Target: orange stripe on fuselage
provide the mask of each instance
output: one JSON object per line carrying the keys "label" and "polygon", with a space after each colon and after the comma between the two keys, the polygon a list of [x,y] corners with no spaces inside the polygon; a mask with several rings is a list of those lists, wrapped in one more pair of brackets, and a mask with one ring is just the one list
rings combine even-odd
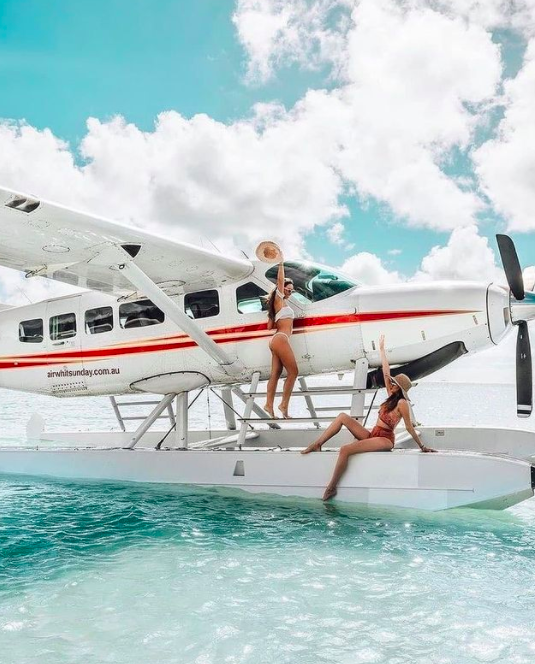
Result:
{"label": "orange stripe on fuselage", "polygon": [[[40,353],[0,357],[0,369],[26,368],[50,365],[100,361],[119,356],[178,350],[194,347],[198,344],[185,334],[133,340],[100,348],[84,349],[77,348],[70,351],[61,350],[54,353]],[[400,311],[326,315],[296,319],[294,323],[294,334],[331,329],[344,325],[361,324],[371,322],[399,320],[423,317],[429,317],[449,315],[472,314],[473,310],[424,310],[420,311]],[[249,341],[271,337],[272,331],[267,329],[267,322],[230,327],[217,328],[205,331],[216,343],[221,344]]]}

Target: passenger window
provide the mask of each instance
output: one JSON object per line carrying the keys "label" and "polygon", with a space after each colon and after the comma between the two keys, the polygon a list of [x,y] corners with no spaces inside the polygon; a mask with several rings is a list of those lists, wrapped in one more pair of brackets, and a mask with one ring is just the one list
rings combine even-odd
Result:
{"label": "passenger window", "polygon": [[218,315],[220,311],[218,290],[207,290],[199,292],[186,294],[184,300],[184,306],[186,314],[192,319],[211,317]]}
{"label": "passenger window", "polygon": [[120,327],[126,329],[144,327],[163,323],[165,319],[164,313],[148,299],[139,301],[121,304],[119,308],[119,317]]}
{"label": "passenger window", "polygon": [[245,314],[261,312],[267,310],[267,292],[253,282],[250,282],[238,287],[236,291],[237,309],[239,313]]}
{"label": "passenger window", "polygon": [[42,343],[44,332],[43,319],[30,319],[19,323],[19,341],[27,343]]}
{"label": "passenger window", "polygon": [[113,311],[112,307],[99,307],[101,308],[90,309],[85,312],[85,330],[86,334],[98,334],[113,331]]}
{"label": "passenger window", "polygon": [[73,337],[76,335],[77,328],[76,325],[76,317],[74,313],[69,313],[51,317],[49,321],[50,340],[61,340]]}

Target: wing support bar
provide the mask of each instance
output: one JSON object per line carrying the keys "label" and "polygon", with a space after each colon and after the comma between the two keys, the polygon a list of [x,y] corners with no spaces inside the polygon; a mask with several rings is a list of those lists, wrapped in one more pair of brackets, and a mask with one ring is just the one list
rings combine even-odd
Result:
{"label": "wing support bar", "polygon": [[177,326],[190,336],[193,341],[217,363],[226,374],[242,378],[244,374],[244,367],[238,360],[232,358],[216,344],[214,340],[205,332],[149,277],[133,262],[139,251],[140,245],[130,245],[123,246],[119,245],[109,245],[92,261],[100,263],[104,261],[113,268],[120,270],[125,278],[139,291],[143,293],[167,315]]}

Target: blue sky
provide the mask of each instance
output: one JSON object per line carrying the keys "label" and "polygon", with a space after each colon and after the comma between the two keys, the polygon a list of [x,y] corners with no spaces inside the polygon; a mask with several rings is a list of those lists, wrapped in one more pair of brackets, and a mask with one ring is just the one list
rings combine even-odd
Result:
{"label": "blue sky", "polygon": [[245,85],[245,56],[231,19],[236,4],[229,0],[198,0],[192,3],[181,0],[94,0],[90,3],[71,3],[66,0],[51,0],[45,3],[39,0],[1,0],[0,5],[0,41],[2,52],[0,83],[3,92],[0,106],[2,118],[22,119],[39,128],[50,127],[58,135],[75,144],[85,134],[88,115],[105,120],[119,113],[145,130],[151,130],[158,112],[173,109],[188,117],[202,112],[224,122],[247,115],[255,102],[277,99],[289,106],[293,105],[309,87],[323,86],[325,82],[321,75],[303,73],[291,68],[266,85]]}
{"label": "blue sky", "polygon": [[[83,163],[76,148],[87,132],[85,123],[90,116],[105,122],[118,114],[144,131],[152,131],[156,117],[161,111],[175,110],[187,119],[201,112],[225,124],[250,116],[253,103],[279,101],[289,110],[311,89],[333,89],[337,85],[328,62],[320,62],[315,69],[304,67],[289,56],[267,80],[246,81],[249,55],[231,18],[238,5],[231,0],[197,0],[193,2],[162,0],[94,0],[90,4],[53,0],[0,0],[0,118],[27,122],[38,129],[50,128],[55,136],[68,141],[79,163]],[[316,226],[313,231],[304,233],[306,249],[317,259],[339,266],[354,252],[366,251],[377,255],[387,269],[411,275],[434,245],[446,246],[451,230],[408,223],[394,212],[388,202],[368,195],[361,197],[348,193],[340,199],[350,214],[344,219],[346,247],[328,241],[327,227]],[[505,78],[515,77],[522,65],[527,40],[512,30],[500,28],[490,30],[494,41],[501,44]],[[498,107],[492,122],[480,130],[460,153],[452,149],[450,162],[441,166],[451,178],[471,176],[467,152],[492,136],[504,111]],[[507,225],[503,217],[492,207],[478,214],[481,236],[490,238]],[[525,265],[535,263],[535,239],[533,231],[516,236],[521,262]]]}

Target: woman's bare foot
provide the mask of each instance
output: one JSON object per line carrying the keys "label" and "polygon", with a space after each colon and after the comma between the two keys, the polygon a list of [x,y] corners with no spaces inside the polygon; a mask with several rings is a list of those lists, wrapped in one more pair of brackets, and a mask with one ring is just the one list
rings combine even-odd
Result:
{"label": "woman's bare foot", "polygon": [[301,454],[307,454],[312,452],[321,451],[322,445],[322,443],[317,442],[313,442],[305,449],[301,451]]}
{"label": "woman's bare foot", "polygon": [[285,406],[281,404],[281,405],[278,406],[278,408],[282,415],[284,419],[291,419],[291,417],[288,413],[288,406]]}
{"label": "woman's bare foot", "polygon": [[269,406],[268,404],[265,404],[263,408],[265,412],[267,412],[270,416],[271,418],[275,419],[275,415],[274,411],[273,406]]}
{"label": "woman's bare foot", "polygon": [[327,501],[335,497],[337,493],[337,491],[336,487],[327,487],[325,491],[322,499],[323,501]]}

